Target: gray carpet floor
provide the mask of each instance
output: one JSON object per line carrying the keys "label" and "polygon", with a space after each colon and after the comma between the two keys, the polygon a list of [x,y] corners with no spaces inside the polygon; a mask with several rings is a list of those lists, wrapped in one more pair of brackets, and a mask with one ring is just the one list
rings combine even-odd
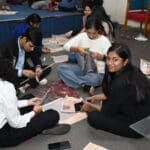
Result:
{"label": "gray carpet floor", "polygon": [[[71,145],[71,150],[81,150],[90,142],[103,146],[111,150],[149,150],[150,148],[150,141],[144,138],[138,139],[132,139],[118,136],[101,130],[96,130],[92,128],[87,124],[86,120],[85,120],[73,125],[70,132],[64,135],[59,136],[49,135],[39,135],[15,147],[8,148],[2,149],[7,150],[48,150],[48,143],[58,142],[60,141],[69,140],[69,141]],[[134,38],[139,32],[140,31],[138,29],[130,28],[127,29],[129,30],[123,31],[120,26],[118,26],[116,30],[116,39],[117,41],[127,43],[130,48],[132,52],[133,58],[133,63],[138,66],[139,66],[139,61],[141,57],[150,61],[150,38],[148,41],[144,42],[135,41]],[[57,66],[54,66],[52,72],[49,77],[48,76],[49,81],[54,81],[58,80],[56,73]],[[84,97],[88,94],[86,93],[85,93],[81,90],[78,91],[82,94],[80,95]],[[43,55],[43,57],[49,58],[49,56]],[[99,88],[98,91],[96,92],[99,92]]]}

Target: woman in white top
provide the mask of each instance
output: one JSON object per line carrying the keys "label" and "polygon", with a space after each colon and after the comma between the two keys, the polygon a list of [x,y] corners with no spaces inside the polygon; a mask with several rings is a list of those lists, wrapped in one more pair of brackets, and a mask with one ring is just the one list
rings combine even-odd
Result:
{"label": "woman in white top", "polygon": [[[45,129],[50,128],[56,125],[59,119],[59,116],[57,112],[53,110],[49,110],[44,112],[42,112],[41,99],[37,98],[31,98],[27,100],[19,100],[16,96],[16,91],[13,84],[12,83],[14,79],[13,76],[13,57],[10,50],[1,45],[0,48],[0,101],[0,147],[3,147],[14,146],[40,133]],[[21,107],[25,107],[22,113],[20,110]]]}
{"label": "woman in white top", "polygon": [[79,60],[86,58],[87,55],[92,57],[96,66],[97,71],[95,72],[96,71],[87,72],[85,73],[82,67],[78,65],[71,66],[67,64],[68,65],[60,65],[58,69],[58,75],[64,83],[70,87],[77,88],[83,87],[86,86],[97,86],[101,85],[101,82],[103,78],[105,64],[104,59],[108,49],[111,45],[111,44],[107,37],[104,36],[100,33],[103,32],[103,28],[101,24],[98,19],[94,16],[89,16],[86,23],[85,28],[86,28],[86,32],[81,33],[76,36],[68,41],[64,46],[65,50],[74,52],[79,55],[77,56],[81,56],[83,57]]}

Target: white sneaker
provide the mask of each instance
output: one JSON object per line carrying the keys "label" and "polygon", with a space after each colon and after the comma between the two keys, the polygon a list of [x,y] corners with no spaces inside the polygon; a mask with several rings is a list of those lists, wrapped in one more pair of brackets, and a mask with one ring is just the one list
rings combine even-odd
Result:
{"label": "white sneaker", "polygon": [[45,78],[44,78],[38,82],[40,83],[38,84],[42,85],[46,85],[48,82],[49,81]]}
{"label": "white sneaker", "polygon": [[25,94],[26,91],[25,91],[24,87],[20,87],[19,90],[22,94]]}
{"label": "white sneaker", "polygon": [[148,40],[144,35],[140,34],[134,38],[135,40],[140,41],[147,41]]}

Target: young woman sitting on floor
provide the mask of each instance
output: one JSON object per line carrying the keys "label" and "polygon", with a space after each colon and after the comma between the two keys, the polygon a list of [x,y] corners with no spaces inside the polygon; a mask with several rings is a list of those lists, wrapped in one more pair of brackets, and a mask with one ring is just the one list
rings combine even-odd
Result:
{"label": "young woman sitting on floor", "polygon": [[[13,62],[13,55],[11,54],[11,50],[1,45],[0,48],[0,101],[0,147],[5,147],[14,146],[19,144],[41,133],[45,129],[54,127],[58,122],[59,118],[58,112],[54,110],[50,110],[43,112],[42,109],[41,103],[41,99],[37,98],[31,98],[24,100],[20,100],[16,97],[16,93],[15,88],[13,84],[14,79]],[[23,109],[22,107],[27,107]]]}
{"label": "young woman sitting on floor", "polygon": [[[145,117],[150,115],[150,82],[144,74],[136,67],[132,65],[131,60],[131,56],[129,48],[125,45],[120,43],[113,43],[109,49],[107,53],[106,62],[106,70],[102,86],[103,92],[102,94],[95,95],[91,97],[87,98],[88,101],[85,101],[81,111],[88,111],[88,123],[93,127],[97,129],[101,129],[118,135],[123,136],[134,138],[143,137],[128,127],[134,123],[144,118]],[[97,105],[92,103],[97,100],[103,101],[103,105]],[[88,102],[90,100],[92,102]]]}
{"label": "young woman sitting on floor", "polygon": [[[93,16],[89,16],[86,22],[85,29],[86,27],[86,32],[81,33],[76,36],[68,41],[64,46],[64,49],[73,52],[75,52],[77,56],[78,64],[73,66],[68,65],[60,65],[58,69],[58,75],[63,82],[70,87],[75,88],[81,88],[87,86],[100,86],[103,78],[105,65],[104,59],[107,52],[107,51],[111,45],[110,41],[106,37],[101,34],[103,32],[103,28],[101,24],[97,18]],[[91,65],[91,69],[86,69]],[[88,64],[91,60],[91,64],[90,63],[88,67]],[[95,65],[95,70],[94,67],[94,63]],[[85,64],[86,61],[86,66]]]}

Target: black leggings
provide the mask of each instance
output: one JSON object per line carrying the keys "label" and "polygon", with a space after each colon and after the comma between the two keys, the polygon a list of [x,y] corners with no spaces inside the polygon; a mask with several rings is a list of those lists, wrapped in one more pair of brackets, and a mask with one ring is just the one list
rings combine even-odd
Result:
{"label": "black leggings", "polygon": [[130,125],[134,122],[122,116],[110,116],[106,114],[101,112],[94,111],[92,112],[88,112],[88,123],[93,127],[97,129],[99,129],[110,132],[114,134],[116,134],[122,136],[133,138],[141,138],[142,136],[133,130],[129,128],[129,124]]}
{"label": "black leggings", "polygon": [[[47,110],[49,111],[42,112],[37,115],[38,116],[33,117],[29,123],[28,123],[26,127],[20,128],[14,128],[10,126],[7,124],[2,128],[0,130],[0,147],[4,147],[15,146],[41,133],[44,129],[51,128],[57,124],[59,119],[59,115],[57,111],[53,110]],[[22,114],[28,112],[32,110],[32,107],[30,106],[20,110]]]}

